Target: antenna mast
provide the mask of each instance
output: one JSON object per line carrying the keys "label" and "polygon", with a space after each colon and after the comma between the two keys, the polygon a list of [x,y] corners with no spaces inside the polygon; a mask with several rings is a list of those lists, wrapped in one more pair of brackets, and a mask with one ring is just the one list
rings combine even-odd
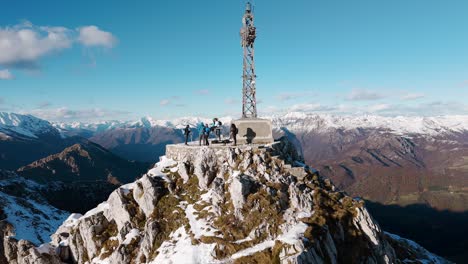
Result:
{"label": "antenna mast", "polygon": [[256,81],[255,66],[254,55],[255,51],[254,48],[254,44],[256,37],[256,28],[254,25],[254,16],[252,8],[252,5],[249,1],[246,6],[245,13],[242,20],[243,26],[240,31],[241,39],[241,45],[243,48],[243,103],[242,118],[257,118],[256,95]]}

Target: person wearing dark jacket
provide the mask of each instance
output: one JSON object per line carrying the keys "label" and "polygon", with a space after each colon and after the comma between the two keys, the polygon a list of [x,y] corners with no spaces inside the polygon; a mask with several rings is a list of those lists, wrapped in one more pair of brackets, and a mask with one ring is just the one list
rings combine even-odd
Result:
{"label": "person wearing dark jacket", "polygon": [[189,125],[187,125],[184,130],[185,141],[185,145],[188,145],[188,140],[190,133],[191,135],[191,130]]}
{"label": "person wearing dark jacket", "polygon": [[204,129],[204,133],[205,145],[208,146],[209,144],[209,137],[211,130],[211,129],[208,124],[206,124]]}
{"label": "person wearing dark jacket", "polygon": [[234,123],[232,125],[231,123],[230,132],[230,139],[232,139],[234,143],[234,147],[235,146],[237,145],[237,139],[238,129]]}

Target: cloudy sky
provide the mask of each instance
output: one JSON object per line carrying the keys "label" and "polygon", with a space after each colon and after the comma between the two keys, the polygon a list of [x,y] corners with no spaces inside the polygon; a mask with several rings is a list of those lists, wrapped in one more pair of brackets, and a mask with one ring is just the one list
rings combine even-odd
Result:
{"label": "cloudy sky", "polygon": [[[126,1],[36,1],[16,0],[3,3],[0,19],[0,111],[30,113],[50,120],[87,121],[110,119],[131,119],[147,115],[159,118],[170,118],[182,116],[207,116],[240,115],[241,99],[242,52],[238,35],[244,6],[244,1],[192,0],[161,1],[157,0],[132,2]],[[437,0],[397,0],[389,1],[359,0],[351,1],[299,0],[293,1],[255,0],[258,35],[256,53],[259,111],[263,114],[297,111],[343,114],[422,115],[468,114],[468,2],[464,0],[441,1]]]}

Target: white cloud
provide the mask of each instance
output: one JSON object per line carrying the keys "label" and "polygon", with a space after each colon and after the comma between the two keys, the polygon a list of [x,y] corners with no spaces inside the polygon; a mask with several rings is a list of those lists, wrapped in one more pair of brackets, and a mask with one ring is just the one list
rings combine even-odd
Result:
{"label": "white cloud", "polygon": [[377,104],[375,105],[371,105],[367,107],[367,110],[370,112],[377,112],[384,111],[392,108],[391,107],[391,106],[387,104]]}
{"label": "white cloud", "polygon": [[8,80],[13,79],[13,76],[11,72],[7,69],[3,70],[0,70],[0,80]]}
{"label": "white cloud", "polygon": [[238,104],[239,102],[239,101],[233,98],[228,98],[225,100],[225,104],[232,105]]}
{"label": "white cloud", "polygon": [[38,105],[39,110],[40,109],[45,108],[47,108],[53,105],[51,104],[53,103],[46,101],[42,102],[41,101]]}
{"label": "white cloud", "polygon": [[162,106],[166,106],[170,104],[172,102],[168,99],[164,99],[160,101],[160,105]]}
{"label": "white cloud", "polygon": [[434,102],[420,104],[417,106],[408,106],[402,109],[404,110],[402,111],[412,114],[420,115],[425,116],[432,115],[430,116],[445,115],[449,115],[468,114],[468,105],[460,102],[452,101],[432,101]]}
{"label": "white cloud", "polygon": [[69,30],[63,27],[38,27],[28,23],[24,23],[11,27],[0,28],[0,64],[27,68],[35,67],[37,60],[42,56],[71,47],[73,41]]}
{"label": "white cloud", "polygon": [[286,92],[278,95],[276,98],[281,101],[286,101],[290,100],[304,97],[315,96],[316,94],[312,92]]}
{"label": "white cloud", "polygon": [[360,114],[373,113],[381,115],[390,116],[427,116],[450,115],[464,115],[468,114],[468,105],[459,102],[449,101],[433,101],[435,102],[416,104],[381,104],[371,105],[363,107],[355,106],[347,106],[346,111],[340,112],[346,114]]}
{"label": "white cloud", "polygon": [[79,33],[78,41],[82,44],[86,46],[101,46],[109,48],[111,48],[116,44],[117,40],[113,35],[112,33],[104,31],[98,28],[97,26],[92,25],[90,26],[81,27],[77,29]]}
{"label": "white cloud", "polygon": [[186,105],[182,103],[180,103],[180,100],[183,99],[179,96],[171,96],[171,97],[163,99],[160,102],[160,106],[176,105],[174,106],[178,107],[182,107]]}
{"label": "white cloud", "polygon": [[462,81],[462,82],[458,84],[458,87],[464,88],[468,87],[468,80],[466,80]]}
{"label": "white cloud", "polygon": [[368,101],[379,100],[384,98],[387,97],[377,92],[372,91],[364,89],[353,89],[350,94],[346,97],[347,100],[352,101]]}
{"label": "white cloud", "polygon": [[98,108],[74,110],[63,107],[62,108],[50,109],[35,109],[25,113],[33,115],[46,120],[55,121],[93,121],[106,120],[125,117],[131,113],[124,111],[119,111],[103,109]]}
{"label": "white cloud", "polygon": [[259,110],[262,115],[283,114],[289,112],[319,113],[341,115],[361,115],[372,114],[386,116],[427,116],[450,115],[468,115],[468,104],[454,101],[433,101],[435,102],[417,104],[389,103],[385,103],[364,105],[350,104],[352,103],[344,104],[324,105],[317,103],[309,103],[292,105],[288,108],[280,108],[276,106],[271,106],[263,107]]}
{"label": "white cloud", "polygon": [[298,96],[294,94],[286,93],[282,93],[277,96],[277,99],[281,101],[286,101],[297,98]]}
{"label": "white cloud", "polygon": [[289,108],[290,111],[297,112],[297,111],[302,112],[314,111],[316,108],[320,107],[320,104],[296,104]]}
{"label": "white cloud", "polygon": [[324,105],[317,103],[306,103],[304,104],[296,104],[288,108],[287,110],[291,112],[330,112],[338,110],[336,106],[332,106]]}
{"label": "white cloud", "polygon": [[209,94],[209,90],[207,89],[203,89],[195,91],[195,94],[200,95],[205,95]]}
{"label": "white cloud", "polygon": [[111,47],[115,44],[116,39],[111,33],[99,30],[96,26],[88,26],[79,28],[75,30],[64,27],[37,26],[27,21],[14,26],[0,27],[0,65],[17,68],[35,69],[39,67],[38,62],[42,57],[62,51],[71,48],[74,43],[80,43],[86,46],[98,46]]}
{"label": "white cloud", "polygon": [[272,105],[268,105],[270,106],[266,106],[259,109],[257,110],[263,115],[270,115],[278,112],[282,112],[280,108],[278,106]]}
{"label": "white cloud", "polygon": [[421,99],[425,97],[425,95],[421,93],[410,93],[406,94],[402,96],[401,95],[401,100],[414,100]]}

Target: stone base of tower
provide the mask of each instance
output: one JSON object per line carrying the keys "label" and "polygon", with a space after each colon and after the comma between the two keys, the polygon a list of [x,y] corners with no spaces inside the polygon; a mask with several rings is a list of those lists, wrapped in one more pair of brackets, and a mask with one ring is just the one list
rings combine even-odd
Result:
{"label": "stone base of tower", "polygon": [[248,118],[245,118],[233,121],[233,122],[237,127],[239,131],[237,138],[237,144],[270,144],[274,142],[272,130],[272,123],[270,120],[253,118],[252,119]]}

